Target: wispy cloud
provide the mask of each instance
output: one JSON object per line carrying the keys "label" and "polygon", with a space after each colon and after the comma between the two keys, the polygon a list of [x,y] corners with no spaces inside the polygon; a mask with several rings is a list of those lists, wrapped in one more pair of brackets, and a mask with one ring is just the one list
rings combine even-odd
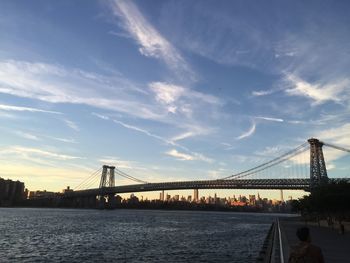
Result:
{"label": "wispy cloud", "polygon": [[285,121],[283,119],[270,117],[268,117],[258,116],[253,118],[258,119],[269,121],[277,122],[281,122]]}
{"label": "wispy cloud", "polygon": [[76,132],[80,131],[80,129],[76,123],[70,120],[66,119],[65,118],[64,122],[67,126],[75,131],[78,131]]}
{"label": "wispy cloud", "polygon": [[210,104],[218,105],[222,104],[220,99],[212,95],[202,93],[191,89],[185,88],[181,86],[165,82],[151,82],[149,85],[151,89],[156,95],[157,100],[163,103],[170,104],[175,102],[181,97],[185,97],[204,102]]}
{"label": "wispy cloud", "polygon": [[130,1],[118,1],[114,0],[110,2],[110,6],[114,15],[118,17],[122,20],[124,28],[140,46],[139,50],[142,55],[160,59],[166,63],[172,71],[174,71],[179,77],[184,76],[189,76],[191,81],[195,79],[195,75],[186,61],[171,43],[160,34],[157,30],[143,15],[135,4]]}
{"label": "wispy cloud", "polygon": [[311,99],[314,103],[316,105],[322,104],[328,101],[332,101],[338,103],[342,101],[350,99],[350,93],[348,88],[350,84],[350,79],[344,79],[336,82],[330,83],[317,83],[313,84],[306,81],[295,75],[291,74],[286,74],[286,81],[290,83],[291,87],[286,89],[285,92],[289,95],[298,96],[302,96]]}
{"label": "wispy cloud", "polygon": [[38,157],[51,159],[58,160],[67,160],[82,159],[82,157],[67,155],[54,152],[40,149],[41,148],[36,148],[20,146],[10,146],[10,147],[0,150],[0,156],[4,156],[13,155],[26,159],[26,157]]}
{"label": "wispy cloud", "polygon": [[98,113],[92,112],[91,114],[101,119],[105,120],[109,120],[110,118],[109,117]]}
{"label": "wispy cloud", "polygon": [[14,114],[11,114],[7,112],[0,111],[0,118],[11,119],[15,119],[18,117]]}
{"label": "wispy cloud", "polygon": [[47,137],[54,140],[67,143],[72,143],[76,144],[78,142],[74,139],[70,138],[61,138],[57,137],[45,136]]}
{"label": "wispy cloud", "polygon": [[255,96],[264,96],[272,94],[277,91],[273,90],[260,90],[258,91],[252,91],[252,95]]}
{"label": "wispy cloud", "polygon": [[190,124],[189,125],[185,125],[182,127],[186,130],[176,135],[171,138],[171,141],[175,142],[178,141],[193,137],[196,137],[208,135],[214,133],[217,129],[209,127],[206,127],[202,125]]}
{"label": "wispy cloud", "polygon": [[[174,126],[181,126],[190,124],[201,115],[201,119],[209,119],[223,103],[217,97],[188,88],[166,82],[151,82],[141,90],[136,84],[119,75],[102,75],[77,69],[68,68],[58,65],[47,64],[38,62],[34,63],[22,61],[7,60],[0,62],[0,93],[10,94],[10,95],[44,101],[49,103],[85,105],[135,117],[170,124]],[[53,113],[57,112],[25,107],[3,105],[2,110],[35,111]],[[205,107],[207,113],[204,117],[201,113]]]}
{"label": "wispy cloud", "polygon": [[15,131],[14,133],[19,136],[23,138],[31,140],[35,140],[37,141],[40,139],[35,135],[27,132],[19,131]]}
{"label": "wispy cloud", "polygon": [[174,157],[179,160],[188,161],[196,160],[195,159],[195,157],[191,155],[179,152],[175,149],[173,149],[165,153],[168,155]]}
{"label": "wispy cloud", "polygon": [[34,133],[21,131],[17,130],[19,131],[14,131],[14,134],[23,138],[31,140],[40,141],[44,139],[49,139],[61,142],[69,143],[73,143],[75,144],[77,143],[74,139],[70,138],[63,138],[46,135],[41,133],[37,134],[32,134]]}
{"label": "wispy cloud", "polygon": [[38,112],[45,113],[58,114],[62,114],[61,112],[53,111],[44,110],[35,108],[28,107],[16,106],[12,105],[8,105],[0,104],[0,110],[9,111],[19,111]]}
{"label": "wispy cloud", "polygon": [[250,137],[251,136],[255,133],[256,127],[256,123],[254,122],[253,121],[252,125],[249,130],[240,135],[241,136],[236,137],[237,140],[239,140]]}
{"label": "wispy cloud", "polygon": [[236,148],[231,144],[226,142],[222,142],[220,143],[223,147],[224,145],[224,150],[227,151],[234,149]]}
{"label": "wispy cloud", "polygon": [[256,151],[255,154],[261,156],[270,158],[271,157],[275,157],[280,155],[284,153],[291,148],[284,145],[278,145],[276,146],[269,146],[264,148],[264,149],[260,151]]}
{"label": "wispy cloud", "polygon": [[140,128],[139,127],[124,123],[124,122],[117,120],[113,120],[113,122],[122,126],[128,129],[130,129],[144,134],[150,137],[154,138],[163,142],[167,144],[175,145],[174,144],[173,142],[162,137],[152,133],[144,129]]}
{"label": "wispy cloud", "polygon": [[214,160],[200,153],[192,151],[186,147],[175,142],[175,141],[167,139],[163,137],[152,133],[142,128],[132,125],[123,122],[118,120],[113,120],[113,122],[118,124],[124,127],[125,128],[133,130],[144,134],[148,136],[158,140],[168,145],[171,145],[179,148],[187,152],[188,152],[189,155],[193,156],[196,160],[200,160],[205,162],[212,163]]}
{"label": "wispy cloud", "polygon": [[155,94],[156,100],[160,101],[161,103],[170,104],[174,103],[176,101],[182,96],[183,96],[185,92],[184,88],[177,85],[161,82],[153,82],[149,84],[149,85],[151,89]]}
{"label": "wispy cloud", "polygon": [[[146,104],[145,95],[144,90],[139,89],[136,84],[118,75],[101,75],[77,69],[67,69],[59,65],[46,64],[38,62],[34,63],[22,61],[8,60],[4,61],[0,61],[0,93],[39,100],[51,103],[85,104],[93,107],[117,111],[141,118],[148,119],[159,120],[163,120],[163,114],[159,114],[159,109],[157,106]],[[20,107],[8,105],[3,105],[3,110],[32,111],[36,111],[52,113],[58,113],[26,107]]]}
{"label": "wispy cloud", "polygon": [[172,139],[171,137],[171,141],[175,141],[174,142],[188,138],[189,138],[195,135],[195,133],[191,131],[187,132],[185,132],[175,136]]}

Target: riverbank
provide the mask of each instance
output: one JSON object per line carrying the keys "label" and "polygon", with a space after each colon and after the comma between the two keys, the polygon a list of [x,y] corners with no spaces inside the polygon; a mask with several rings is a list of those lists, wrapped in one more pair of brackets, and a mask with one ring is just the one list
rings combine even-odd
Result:
{"label": "riverbank", "polygon": [[288,258],[290,250],[290,246],[299,242],[296,236],[296,229],[303,226],[308,226],[310,230],[312,242],[315,245],[320,247],[325,258],[325,262],[336,263],[348,263],[350,258],[350,231],[349,224],[346,225],[345,234],[341,234],[339,230],[335,228],[333,229],[327,225],[322,223],[319,227],[317,223],[304,222],[299,218],[280,218],[280,225],[282,236],[283,251],[284,257],[284,262],[288,262]]}

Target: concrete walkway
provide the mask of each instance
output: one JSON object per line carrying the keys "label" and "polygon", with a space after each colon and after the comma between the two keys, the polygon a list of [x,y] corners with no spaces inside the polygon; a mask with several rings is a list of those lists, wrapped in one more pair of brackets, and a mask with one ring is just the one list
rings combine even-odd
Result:
{"label": "concrete walkway", "polygon": [[[310,229],[312,243],[320,247],[322,251],[326,263],[350,263],[350,231],[342,235],[337,231],[327,227],[320,227],[312,225],[307,225]],[[285,258],[285,262],[288,262],[289,249],[290,245],[298,244],[298,240],[296,236],[296,229],[302,226],[305,226],[305,223],[297,220],[284,220],[284,219],[280,221],[282,235],[283,247]]]}

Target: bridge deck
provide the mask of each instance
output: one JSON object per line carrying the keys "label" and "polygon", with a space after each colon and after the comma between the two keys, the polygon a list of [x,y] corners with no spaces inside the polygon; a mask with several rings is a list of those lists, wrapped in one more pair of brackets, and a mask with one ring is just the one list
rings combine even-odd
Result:
{"label": "bridge deck", "polygon": [[139,184],[111,187],[99,188],[69,192],[64,195],[67,197],[90,196],[117,194],[152,191],[173,190],[196,189],[279,189],[302,190],[309,190],[310,179],[237,179],[235,180],[211,180],[189,181],[169,182],[155,183]]}

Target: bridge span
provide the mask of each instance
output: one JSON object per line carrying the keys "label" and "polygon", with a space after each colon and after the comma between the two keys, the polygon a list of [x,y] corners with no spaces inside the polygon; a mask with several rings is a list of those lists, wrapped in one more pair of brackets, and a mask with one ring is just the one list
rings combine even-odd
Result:
{"label": "bridge span", "polygon": [[[297,190],[312,191],[318,187],[339,180],[345,180],[350,182],[350,178],[329,178],[328,176],[322,148],[324,145],[348,153],[350,150],[345,148],[322,142],[315,138],[311,138],[306,142],[296,148],[289,151],[269,161],[247,170],[222,178],[214,180],[206,180],[163,182],[155,183],[147,182],[132,176],[120,170],[114,166],[104,165],[99,169],[94,172],[73,190],[67,191],[60,195],[55,199],[51,201],[59,206],[78,207],[115,207],[117,194],[157,191],[161,191],[161,199],[164,200],[164,191],[175,190],[194,190],[194,199],[198,201],[198,190],[205,189],[234,189]],[[116,175],[134,181],[134,184],[126,185],[116,185]],[[96,187],[96,181],[100,182],[98,187]],[[302,158],[310,158],[306,160]]]}
{"label": "bridge span", "polygon": [[119,186],[98,188],[76,191],[68,192],[64,195],[67,197],[78,197],[101,196],[108,196],[117,194],[154,191],[173,190],[200,189],[264,189],[303,190],[308,191],[310,187],[310,179],[299,179],[242,179],[220,180],[209,180],[187,181],[170,182],[152,183],[138,184]]}

